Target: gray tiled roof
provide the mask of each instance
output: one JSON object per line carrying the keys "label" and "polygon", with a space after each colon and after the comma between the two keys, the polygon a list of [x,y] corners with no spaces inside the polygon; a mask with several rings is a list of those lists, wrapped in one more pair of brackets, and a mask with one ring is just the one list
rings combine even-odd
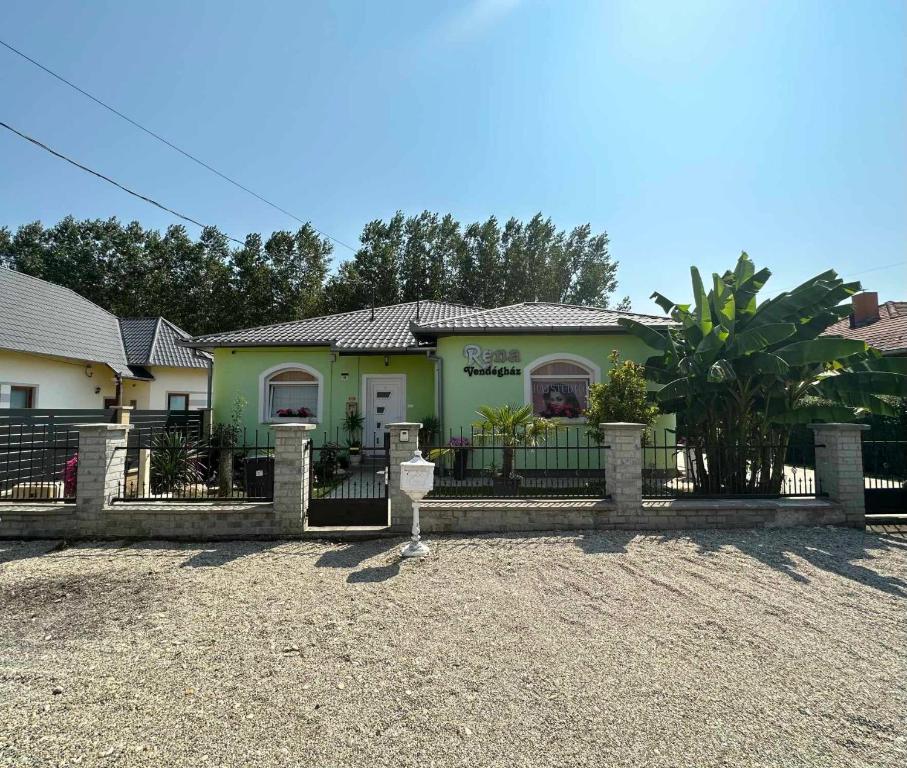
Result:
{"label": "gray tiled roof", "polygon": [[5,268],[0,268],[0,348],[36,354],[42,354],[106,364],[118,373],[130,376],[117,318],[92,302],[66,288]]}
{"label": "gray tiled roof", "polygon": [[119,321],[128,361],[130,365],[146,366],[150,365],[197,368],[207,368],[211,357],[206,354],[179,344],[190,339],[190,335],[161,316],[156,318],[124,318]]}
{"label": "gray tiled roof", "polygon": [[[202,347],[234,346],[295,345],[316,346],[327,345],[341,351],[370,351],[374,352],[403,350],[417,346],[417,342],[410,329],[410,324],[416,320],[417,302],[375,307],[373,320],[371,308],[351,312],[197,337],[193,340],[193,344]],[[419,321],[434,322],[476,309],[463,305],[422,300],[419,304]]]}
{"label": "gray tiled roof", "polygon": [[421,323],[413,326],[417,336],[442,334],[475,333],[534,332],[559,333],[605,331],[625,331],[616,323],[619,318],[630,318],[647,325],[658,326],[672,325],[669,317],[642,314],[575,305],[540,302],[527,302],[491,309],[474,311],[456,316]]}

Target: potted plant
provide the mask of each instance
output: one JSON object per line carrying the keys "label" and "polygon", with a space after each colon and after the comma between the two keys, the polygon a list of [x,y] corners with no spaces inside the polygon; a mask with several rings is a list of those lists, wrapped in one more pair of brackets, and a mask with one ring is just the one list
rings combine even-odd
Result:
{"label": "potted plant", "polygon": [[347,444],[349,452],[349,456],[350,464],[354,466],[359,465],[362,459],[361,450],[362,445],[361,440],[361,434],[364,423],[364,417],[356,410],[351,410],[346,415],[343,421],[343,428],[348,436]]}
{"label": "potted plant", "polygon": [[448,443],[449,447],[453,450],[454,461],[453,462],[453,475],[455,480],[464,480],[466,476],[469,459],[469,448],[470,442],[468,438],[462,437],[451,437]]}
{"label": "potted plant", "polygon": [[517,495],[522,478],[514,472],[515,456],[517,447],[528,447],[538,445],[551,429],[556,429],[556,423],[533,414],[532,405],[528,404],[521,407],[506,405],[499,407],[481,406],[476,413],[482,418],[473,425],[477,431],[472,435],[475,441],[488,443],[494,448],[500,448],[502,460],[500,472],[493,470],[493,489],[494,495],[508,496]]}
{"label": "potted plant", "polygon": [[432,446],[436,437],[440,431],[440,421],[436,416],[429,415],[422,418],[421,422],[422,426],[419,432],[419,436],[420,446]]}
{"label": "potted plant", "polygon": [[290,408],[278,409],[276,412],[276,416],[283,418],[294,418],[298,417],[305,418],[310,418],[314,415],[307,407],[302,407],[298,409]]}

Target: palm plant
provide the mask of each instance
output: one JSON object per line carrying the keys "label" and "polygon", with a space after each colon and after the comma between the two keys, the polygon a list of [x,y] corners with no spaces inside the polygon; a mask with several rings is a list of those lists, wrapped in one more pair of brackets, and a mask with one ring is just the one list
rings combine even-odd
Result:
{"label": "palm plant", "polygon": [[713,275],[713,287],[707,293],[697,268],[691,268],[694,303],[681,305],[655,292],[652,296],[677,325],[661,331],[626,318],[617,321],[658,352],[646,364],[646,377],[662,385],[657,396],[663,411],[680,414],[693,455],[696,490],[777,493],[783,481],[785,459],[792,425],[814,421],[850,421],[868,413],[894,416],[894,407],[886,396],[903,396],[907,390],[907,360],[884,357],[861,341],[821,334],[830,325],[849,314],[850,305],[840,303],[861,288],[859,282],[845,283],[832,269],[759,304],[756,297],[771,275],[768,269],[757,270],[744,252],[733,271]]}
{"label": "palm plant", "polygon": [[171,492],[176,491],[203,480],[203,469],[197,443],[181,431],[166,431],[154,435],[151,442],[151,484],[153,493]]}
{"label": "palm plant", "polygon": [[348,443],[350,447],[361,448],[361,434],[364,424],[365,418],[356,410],[352,410],[346,414],[343,420],[343,429],[348,435]]}
{"label": "palm plant", "polygon": [[558,428],[554,422],[534,415],[530,403],[517,408],[508,404],[498,407],[480,406],[476,414],[482,418],[473,424],[478,431],[474,433],[474,441],[489,443],[501,447],[502,453],[501,477],[506,481],[514,479],[514,462],[515,452],[518,447],[530,447],[538,445],[547,435],[549,431]]}

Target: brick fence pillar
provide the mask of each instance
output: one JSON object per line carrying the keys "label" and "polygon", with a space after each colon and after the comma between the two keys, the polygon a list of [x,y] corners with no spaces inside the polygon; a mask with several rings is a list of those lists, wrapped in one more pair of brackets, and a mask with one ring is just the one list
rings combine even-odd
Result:
{"label": "brick fence pillar", "polygon": [[402,532],[409,532],[412,527],[412,500],[400,490],[400,463],[411,459],[415,450],[419,448],[419,431],[422,427],[422,423],[401,422],[387,425],[390,435],[390,445],[388,491],[391,508],[391,527]]}
{"label": "brick fence pillar", "polygon": [[847,526],[865,528],[865,499],[861,432],[869,429],[869,425],[848,423],[809,424],[814,433],[816,465],[816,491],[827,494],[829,498],[842,506]]}
{"label": "brick fence pillar", "polygon": [[127,436],[131,426],[127,424],[75,424],[79,437],[76,501],[77,529],[80,534],[89,534],[99,530],[101,513],[119,493],[125,478],[125,469]]}
{"label": "brick fence pillar", "polygon": [[315,429],[315,425],[306,423],[282,423],[271,425],[275,432],[274,478],[273,505],[279,531],[291,532],[306,529],[306,515],[308,507],[310,488],[311,457],[309,432]]}
{"label": "brick fence pillar", "polygon": [[610,447],[605,456],[605,475],[607,491],[617,508],[618,514],[640,514],[642,501],[642,455],[641,440],[645,425],[637,423],[612,422],[600,424],[603,444]]}

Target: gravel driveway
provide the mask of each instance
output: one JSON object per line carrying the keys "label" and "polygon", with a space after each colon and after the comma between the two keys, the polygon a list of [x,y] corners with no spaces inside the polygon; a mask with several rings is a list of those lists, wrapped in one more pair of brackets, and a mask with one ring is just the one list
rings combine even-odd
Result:
{"label": "gravel driveway", "polygon": [[907,766],[907,539],[848,530],[818,528],[765,531],[715,531],[665,535],[587,534],[432,538],[433,555],[424,562],[399,562],[396,539],[346,544],[310,542],[179,544],[164,542],[85,544],[66,548],[56,542],[0,543],[0,765],[29,766],[742,766]]}

